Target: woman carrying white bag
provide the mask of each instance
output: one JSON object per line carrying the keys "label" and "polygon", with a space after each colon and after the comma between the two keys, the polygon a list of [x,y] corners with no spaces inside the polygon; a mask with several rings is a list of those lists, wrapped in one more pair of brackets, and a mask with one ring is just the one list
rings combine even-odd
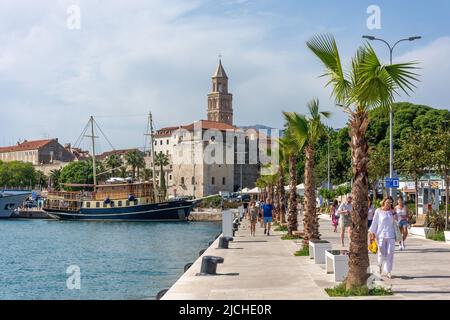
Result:
{"label": "woman carrying white bag", "polygon": [[372,224],[369,230],[371,240],[375,239],[379,248],[378,253],[378,263],[380,274],[386,273],[389,279],[391,279],[396,241],[400,241],[401,237],[400,231],[395,216],[395,214],[392,209],[392,200],[386,198],[381,202],[381,207],[375,211]]}

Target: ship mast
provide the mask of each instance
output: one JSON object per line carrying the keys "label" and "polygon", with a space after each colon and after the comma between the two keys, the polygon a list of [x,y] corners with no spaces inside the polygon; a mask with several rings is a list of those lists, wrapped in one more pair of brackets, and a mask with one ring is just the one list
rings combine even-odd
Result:
{"label": "ship mast", "polygon": [[95,186],[97,185],[96,172],[96,164],[95,149],[95,145],[94,126],[94,121],[93,116],[90,117],[91,129],[92,148],[92,152],[93,170],[93,176],[94,192],[95,190]]}
{"label": "ship mast", "polygon": [[156,186],[156,180],[155,175],[156,177],[155,162],[154,142],[153,139],[153,126],[152,115],[150,111],[149,113],[149,123],[150,133],[145,134],[149,136],[150,136],[150,143],[151,149],[150,147],[151,152],[152,170],[152,177],[154,193],[155,198],[155,202],[157,201],[158,197],[158,192]]}

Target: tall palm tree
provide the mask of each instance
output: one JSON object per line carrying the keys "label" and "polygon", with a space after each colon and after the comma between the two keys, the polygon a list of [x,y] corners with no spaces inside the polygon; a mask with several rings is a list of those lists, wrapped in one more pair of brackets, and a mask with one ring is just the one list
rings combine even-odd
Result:
{"label": "tall palm tree", "polygon": [[155,155],[155,165],[158,165],[160,168],[160,192],[164,199],[166,196],[166,184],[165,180],[164,167],[168,165],[169,165],[169,159],[167,155],[160,151],[159,153]]}
{"label": "tall palm tree", "polygon": [[304,147],[307,137],[307,120],[302,116],[293,112],[283,112],[287,125],[285,136],[280,140],[280,144],[284,151],[289,165],[289,186],[290,186],[288,202],[288,235],[292,235],[293,231],[296,231],[298,227],[297,213],[297,155]]}
{"label": "tall palm tree", "polygon": [[51,170],[49,175],[50,181],[50,185],[53,189],[58,190],[60,189],[60,183],[61,169],[55,169]]}
{"label": "tall palm tree", "polygon": [[284,190],[285,182],[285,167],[284,169],[285,163],[285,153],[281,145],[278,150],[279,152],[279,163],[277,175],[277,186],[276,190],[277,190],[278,211],[279,215],[278,214],[279,223],[282,224],[286,222],[285,217],[286,210],[285,205],[285,188]]}
{"label": "tall palm tree", "polygon": [[125,159],[127,164],[132,167],[132,175],[133,181],[136,177],[136,169],[137,171],[137,176],[139,176],[139,169],[145,167],[145,162],[143,153],[136,149],[131,151],[130,151],[125,154]]}
{"label": "tall palm tree", "polygon": [[386,65],[381,64],[374,50],[368,43],[358,49],[352,61],[350,70],[344,72],[335,38],[331,35],[317,35],[307,42],[307,46],[322,62],[326,70],[324,75],[329,79],[327,86],[332,86],[332,94],[335,98],[336,104],[340,105],[349,116],[349,131],[352,154],[353,187],[352,194],[354,201],[352,215],[353,230],[351,236],[349,260],[349,272],[346,281],[347,290],[366,285],[369,262],[367,247],[368,185],[368,165],[369,159],[366,133],[369,122],[369,109],[374,108],[382,108],[388,111],[394,101],[394,96],[401,91],[407,93],[413,91],[414,83],[417,79],[416,75],[412,70],[416,69],[416,63],[410,62],[400,64]]}
{"label": "tall palm tree", "polygon": [[106,165],[111,171],[111,175],[114,176],[116,175],[117,169],[118,169],[123,165],[123,161],[121,157],[120,156],[116,154],[113,154],[107,158],[106,161]]}
{"label": "tall palm tree", "polygon": [[314,172],[314,161],[315,147],[319,140],[325,133],[325,127],[321,120],[323,118],[330,118],[330,112],[323,112],[319,111],[319,102],[317,98],[308,103],[309,117],[307,118],[308,122],[307,142],[305,148],[305,192],[304,207],[305,207],[303,223],[306,237],[305,241],[314,240],[320,240],[319,225],[318,217],[316,213],[316,188]]}

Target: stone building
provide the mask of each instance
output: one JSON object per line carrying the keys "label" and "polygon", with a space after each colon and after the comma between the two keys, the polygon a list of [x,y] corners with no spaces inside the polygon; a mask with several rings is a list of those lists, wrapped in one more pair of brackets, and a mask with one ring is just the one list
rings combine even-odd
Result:
{"label": "stone building", "polygon": [[69,162],[74,160],[75,156],[57,141],[59,139],[47,139],[43,140],[25,141],[14,146],[0,147],[0,160],[5,162],[14,161],[31,162],[34,166],[52,164],[56,162]]}
{"label": "stone building", "polygon": [[[255,131],[249,133],[233,125],[233,116],[232,95],[228,90],[228,77],[220,60],[212,79],[212,88],[207,100],[207,120],[200,120],[190,124],[161,128],[154,134],[154,153],[165,153],[169,159],[169,165],[164,168],[164,172],[168,194],[175,196],[189,196],[200,197],[218,193],[222,191],[232,192],[245,187],[253,188],[260,175],[258,140],[261,136]],[[159,169],[157,169],[156,177],[159,182]],[[250,152],[251,145],[256,147]]]}

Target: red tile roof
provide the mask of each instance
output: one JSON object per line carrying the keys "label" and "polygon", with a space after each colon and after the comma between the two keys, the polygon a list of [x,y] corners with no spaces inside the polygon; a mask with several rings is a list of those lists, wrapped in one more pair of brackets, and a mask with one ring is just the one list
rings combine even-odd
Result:
{"label": "red tile roof", "polygon": [[157,131],[155,135],[156,138],[167,137],[171,136],[173,132],[181,128],[189,131],[193,131],[195,125],[199,122],[202,129],[215,129],[223,131],[228,130],[238,130],[238,128],[234,126],[225,123],[206,120],[202,120],[195,122],[188,125],[185,125],[169,127],[162,128]]}
{"label": "red tile roof", "polygon": [[56,139],[47,139],[45,140],[44,140],[25,141],[14,146],[0,147],[0,153],[11,152],[21,151],[34,150],[40,149],[49,143],[53,141],[59,141]]}

